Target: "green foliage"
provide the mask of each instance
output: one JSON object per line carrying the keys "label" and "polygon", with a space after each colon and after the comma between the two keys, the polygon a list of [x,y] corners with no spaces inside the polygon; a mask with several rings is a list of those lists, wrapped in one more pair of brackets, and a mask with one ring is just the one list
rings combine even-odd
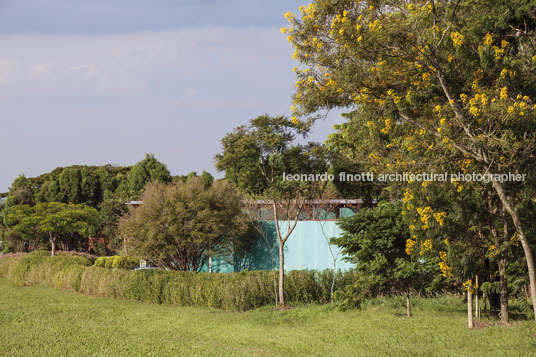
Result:
{"label": "green foliage", "polygon": [[[83,257],[64,255],[50,257],[47,252],[34,253],[0,258],[0,277],[5,278],[13,284],[19,286],[26,286],[44,284],[102,297],[122,298],[148,302],[188,306],[202,306],[228,310],[244,311],[272,304],[274,300],[272,273],[268,271],[256,271],[224,274],[153,270],[142,270],[138,271],[102,268],[102,262],[114,261],[117,257],[98,258],[95,262],[95,266],[91,266],[91,261]],[[330,301],[331,270],[321,272],[309,271],[292,271],[287,274],[285,285],[289,302],[296,304],[311,303],[326,303]],[[338,272],[336,289],[340,289],[354,280],[354,272]]]}
{"label": "green foliage", "polygon": [[137,198],[144,188],[147,183],[151,181],[167,182],[171,182],[172,179],[166,165],[158,161],[153,154],[146,154],[145,158],[132,167],[127,176],[128,187],[131,198]]}
{"label": "green foliage", "polygon": [[115,259],[115,256],[110,256],[112,257],[106,257],[104,261],[104,267],[110,269],[113,267],[113,263]]}
{"label": "green foliage", "polygon": [[439,268],[428,265],[423,258],[413,262],[406,252],[406,242],[411,236],[407,225],[403,222],[401,214],[403,207],[401,202],[394,203],[380,202],[375,209],[364,208],[357,214],[350,217],[341,219],[338,223],[344,233],[338,238],[332,239],[333,243],[343,248],[343,253],[349,257],[345,258],[357,264],[360,283],[346,293],[359,291],[360,295],[376,296],[380,294],[388,294],[406,292],[411,288],[422,290],[433,280],[433,274],[439,274]]}
{"label": "green foliage", "polygon": [[95,260],[94,265],[96,267],[105,267],[105,265],[106,257],[100,257]]}
{"label": "green foliage", "polygon": [[284,181],[282,173],[293,173],[306,174],[326,171],[326,166],[322,158],[317,156],[319,148],[317,144],[303,145],[294,145],[295,138],[307,135],[307,127],[302,124],[296,123],[284,117],[271,117],[267,115],[263,115],[249,121],[249,125],[236,128],[233,132],[227,135],[221,140],[223,152],[215,156],[217,170],[225,171],[226,179],[236,185],[243,191],[253,195],[262,195],[271,198],[303,196],[311,185],[303,182],[295,181]]}
{"label": "green foliage", "polygon": [[48,239],[52,247],[52,252],[54,255],[57,239],[63,239],[65,243],[76,234],[83,236],[87,236],[93,232],[97,224],[98,212],[93,208],[79,204],[66,204],[58,202],[45,203],[40,201],[35,206],[23,205],[18,205],[10,207],[4,212],[5,223],[14,233],[18,234],[27,240],[32,239]]}
{"label": "green foliage", "polygon": [[113,259],[112,268],[117,269],[131,270],[137,267],[138,265],[138,259],[132,257],[118,256],[114,256]]}
{"label": "green foliage", "polygon": [[120,224],[121,235],[126,238],[130,250],[139,256],[152,261],[159,266],[175,270],[199,270],[210,255],[223,254],[228,253],[235,238],[241,236],[247,227],[241,208],[242,196],[233,186],[222,180],[207,188],[199,177],[194,177],[184,182],[180,181],[170,184],[152,182],[148,184],[141,197],[144,204],[131,210],[128,214],[122,217]]}

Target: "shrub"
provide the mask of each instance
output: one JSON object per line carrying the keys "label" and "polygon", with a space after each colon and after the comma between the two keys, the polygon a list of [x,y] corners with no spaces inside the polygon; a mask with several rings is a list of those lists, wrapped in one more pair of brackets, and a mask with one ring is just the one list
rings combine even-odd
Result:
{"label": "shrub", "polygon": [[108,257],[100,257],[95,260],[94,267],[101,267],[111,269],[118,269],[131,270],[135,268],[138,264],[138,260],[132,257],[118,256],[112,256]]}
{"label": "shrub", "polygon": [[106,257],[100,257],[95,260],[94,265],[96,267],[104,267],[105,263]]}
{"label": "shrub", "polygon": [[131,270],[137,267],[138,263],[138,259],[131,257],[119,256],[115,256],[112,263],[112,268],[117,269]]}
{"label": "shrub", "polygon": [[105,257],[105,260],[104,267],[107,268],[111,269],[113,265],[114,260],[116,257],[117,256],[113,256],[109,257]]}

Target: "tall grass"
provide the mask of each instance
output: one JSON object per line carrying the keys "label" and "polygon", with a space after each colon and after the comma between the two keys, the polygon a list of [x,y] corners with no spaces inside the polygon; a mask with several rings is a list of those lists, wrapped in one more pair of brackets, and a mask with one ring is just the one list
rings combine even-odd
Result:
{"label": "tall grass", "polygon": [[[239,311],[249,310],[274,303],[272,272],[256,271],[225,274],[217,273],[202,273],[152,270],[148,271],[137,271],[91,266],[91,260],[83,257],[65,255],[52,257],[42,253],[33,253],[24,255],[10,256],[0,259],[0,277],[6,278],[14,286],[29,286],[43,284],[101,297],[108,297],[185,306],[199,306]],[[286,294],[288,303],[327,303],[330,299],[330,288],[332,272],[328,270],[321,272],[306,270],[288,272],[285,283]],[[351,282],[353,276],[352,272],[338,273],[338,287]]]}

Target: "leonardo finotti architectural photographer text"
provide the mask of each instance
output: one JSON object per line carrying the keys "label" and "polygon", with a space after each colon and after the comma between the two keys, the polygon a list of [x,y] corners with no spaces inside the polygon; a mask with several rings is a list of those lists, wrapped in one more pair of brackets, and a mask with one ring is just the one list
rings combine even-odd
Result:
{"label": "leonardo finotti architectural photographer text", "polygon": [[[341,172],[337,175],[338,181],[345,182],[370,182],[376,180],[382,182],[392,181],[397,182],[429,181],[446,182],[461,181],[470,182],[475,181],[487,183],[491,182],[492,180],[500,182],[510,182],[525,181],[526,174],[503,173],[499,174],[463,173],[459,172],[450,174],[446,172],[442,173],[413,173],[405,172],[401,173],[377,174],[373,172],[349,173],[345,172]],[[321,174],[297,174],[283,173],[283,181],[306,181],[310,182],[325,181],[335,181],[335,175],[325,172]]]}

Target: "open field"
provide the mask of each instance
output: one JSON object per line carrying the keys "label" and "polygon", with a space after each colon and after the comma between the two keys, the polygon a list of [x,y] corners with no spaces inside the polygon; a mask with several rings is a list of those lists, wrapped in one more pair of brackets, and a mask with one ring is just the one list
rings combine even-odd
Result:
{"label": "open field", "polygon": [[173,307],[132,301],[97,298],[44,286],[26,287],[13,287],[0,278],[0,355],[11,356],[105,355],[109,356],[142,355],[162,356],[171,355],[275,355],[443,356],[536,356],[536,324],[527,321],[515,322],[510,326],[491,325],[485,328],[470,330],[466,329],[466,318],[463,301],[450,297],[425,300],[417,299],[414,309],[415,316],[409,319],[395,312],[395,301],[389,300],[365,306],[362,311],[336,312],[328,306],[303,306],[284,311],[275,311],[268,307],[243,313],[225,312],[203,308]]}

